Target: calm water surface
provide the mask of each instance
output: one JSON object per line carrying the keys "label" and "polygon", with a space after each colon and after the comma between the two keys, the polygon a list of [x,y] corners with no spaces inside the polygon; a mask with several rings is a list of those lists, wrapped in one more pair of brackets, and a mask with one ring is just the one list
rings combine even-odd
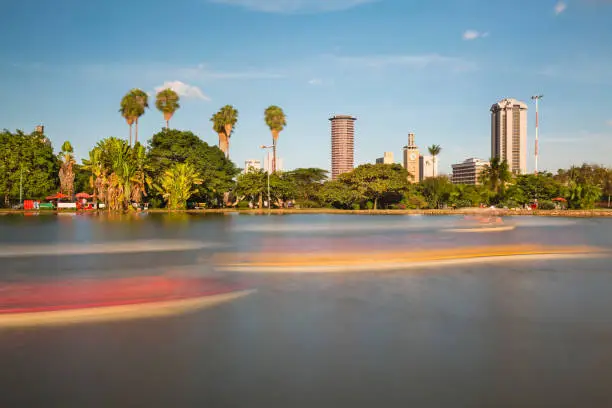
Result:
{"label": "calm water surface", "polygon": [[145,253],[76,255],[17,256],[0,258],[0,284],[84,277],[100,278],[186,271],[229,279],[258,289],[248,297],[194,313],[163,319],[0,331],[0,407],[407,407],[612,407],[612,270],[609,259],[554,260],[422,268],[403,271],[374,271],[349,274],[245,274],[216,272],[209,258],[216,252],[356,250],[395,248],[408,252],[428,248],[517,244],[584,245],[612,248],[612,219],[517,218],[504,220],[517,225],[516,230],[492,234],[458,234],[447,230],[462,224],[459,217],[315,215],[258,216],[246,215],[186,215],[144,214],[131,217],[82,215],[0,216],[0,249],[50,244],[121,244],[143,240],[194,240],[216,245],[201,250]]}

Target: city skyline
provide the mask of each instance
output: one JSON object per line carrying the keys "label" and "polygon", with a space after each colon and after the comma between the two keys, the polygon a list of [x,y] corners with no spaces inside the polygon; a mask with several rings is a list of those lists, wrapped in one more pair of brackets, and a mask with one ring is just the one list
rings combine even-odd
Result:
{"label": "city skyline", "polygon": [[[232,159],[238,164],[253,156],[259,145],[270,143],[270,136],[262,117],[264,108],[274,103],[286,110],[288,125],[279,141],[279,152],[293,167],[329,167],[329,150],[319,148],[328,143],[329,131],[325,119],[335,112],[349,112],[360,119],[355,149],[355,163],[370,162],[384,151],[398,152],[408,130],[417,133],[423,142],[439,144],[445,149],[438,159],[440,173],[450,173],[450,164],[475,156],[489,159],[490,124],[486,115],[491,102],[509,97],[528,102],[527,170],[533,172],[535,108],[529,97],[535,94],[547,94],[540,107],[540,170],[553,170],[586,161],[611,166],[612,122],[607,96],[612,89],[608,74],[612,61],[608,48],[612,33],[602,29],[612,16],[612,7],[606,2],[573,1],[560,11],[551,3],[518,0],[513,9],[479,0],[466,4],[443,0],[425,4],[397,0],[324,2],[320,0],[288,3],[281,0],[263,0],[259,2],[190,0],[173,5],[170,15],[158,0],[144,6],[111,0],[102,5],[62,0],[58,3],[10,2],[2,10],[8,21],[1,28],[0,82],[9,101],[0,113],[0,126],[27,131],[42,123],[56,150],[67,139],[74,144],[77,158],[85,158],[90,147],[106,136],[127,137],[127,127],[117,111],[120,98],[134,86],[152,93],[167,85],[181,93],[181,108],[172,120],[172,127],[193,131],[213,146],[218,141],[207,118],[228,102],[240,110],[240,119],[232,137]],[[162,40],[149,28],[137,39],[129,35],[129,20],[136,14],[145,24],[163,19],[173,28]],[[140,119],[140,134],[143,142],[162,128],[164,119],[152,108]],[[527,33],[514,28],[519,24],[533,27]],[[231,30],[220,22],[231,19],[235,24]],[[416,43],[408,40],[417,32],[422,40]],[[504,36],[505,32],[514,32],[511,40]]]}

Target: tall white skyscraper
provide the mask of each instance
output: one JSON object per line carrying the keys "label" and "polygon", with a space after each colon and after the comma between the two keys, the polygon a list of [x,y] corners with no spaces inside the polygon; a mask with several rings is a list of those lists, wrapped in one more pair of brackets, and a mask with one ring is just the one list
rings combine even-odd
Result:
{"label": "tall white skyscraper", "polygon": [[515,99],[510,98],[506,98],[495,104],[491,108],[491,158],[498,158],[502,161],[507,161],[509,170],[516,174],[525,174],[527,171],[527,112],[528,108],[526,104]]}
{"label": "tall white skyscraper", "polygon": [[[264,160],[264,171],[266,172],[270,172],[273,166],[273,153],[269,151],[265,157]],[[276,171],[284,171],[284,163],[283,159],[277,156],[276,161]]]}

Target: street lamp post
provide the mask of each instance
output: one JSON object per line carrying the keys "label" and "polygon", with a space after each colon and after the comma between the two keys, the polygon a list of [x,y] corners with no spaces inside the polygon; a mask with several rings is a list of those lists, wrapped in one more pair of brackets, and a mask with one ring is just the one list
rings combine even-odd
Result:
{"label": "street lamp post", "polygon": [[538,173],[538,164],[539,146],[538,144],[539,142],[538,138],[539,134],[539,113],[538,109],[539,105],[539,100],[543,98],[544,95],[536,95],[531,97],[532,100],[535,100],[536,117],[535,122],[535,175],[539,174]]}
{"label": "street lamp post", "polygon": [[[270,185],[270,174],[271,170],[269,165],[268,164],[267,179],[267,185],[268,205],[268,210],[271,211],[271,204]],[[275,147],[271,145],[270,146],[262,145],[261,145],[261,149],[272,149]]]}

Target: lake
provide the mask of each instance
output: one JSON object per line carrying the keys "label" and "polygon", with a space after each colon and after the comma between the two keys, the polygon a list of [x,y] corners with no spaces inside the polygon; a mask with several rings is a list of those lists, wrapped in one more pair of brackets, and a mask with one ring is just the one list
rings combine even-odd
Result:
{"label": "lake", "polygon": [[215,256],[226,253],[268,254],[272,258],[285,254],[350,253],[366,262],[370,252],[393,251],[416,256],[424,251],[523,245],[612,248],[612,219],[578,219],[523,217],[503,219],[515,229],[488,233],[458,233],[467,223],[461,218],[428,216],[175,214],[147,213],[130,215],[74,214],[26,216],[0,215],[0,284],[179,274],[199,275],[234,282],[257,290],[248,296],[191,313],[162,318],[49,327],[0,328],[0,406],[5,407],[317,407],[392,407],[612,407],[612,273],[609,257],[539,258],[501,262],[451,264],[385,269],[374,266],[351,273],[288,273],[242,272],[220,269]]}

